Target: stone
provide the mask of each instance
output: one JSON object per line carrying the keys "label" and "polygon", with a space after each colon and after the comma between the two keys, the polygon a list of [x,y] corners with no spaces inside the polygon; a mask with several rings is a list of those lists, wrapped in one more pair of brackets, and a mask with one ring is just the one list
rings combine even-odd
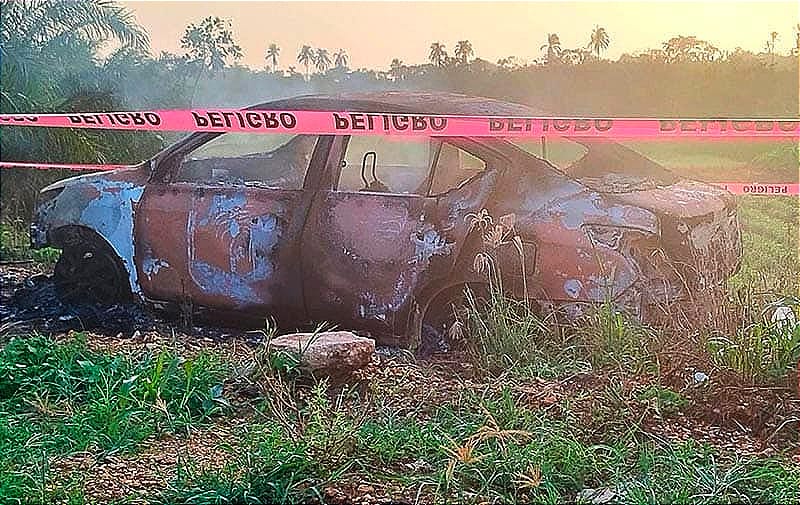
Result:
{"label": "stone", "polygon": [[347,331],[334,331],[332,332],[304,333],[296,333],[279,336],[272,339],[269,344],[272,352],[281,351],[291,353],[298,356],[301,369],[315,373],[320,373],[328,375],[337,375],[361,369],[370,363],[375,349],[375,340],[359,336]]}
{"label": "stone", "polygon": [[600,488],[596,489],[588,488],[584,488],[576,495],[576,500],[578,503],[603,504],[611,502],[617,496],[617,492],[609,488]]}

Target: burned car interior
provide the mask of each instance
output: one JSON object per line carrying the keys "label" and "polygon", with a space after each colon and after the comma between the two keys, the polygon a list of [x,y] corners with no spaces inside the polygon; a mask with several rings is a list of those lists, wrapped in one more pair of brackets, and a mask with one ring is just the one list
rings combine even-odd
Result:
{"label": "burned car interior", "polygon": [[285,189],[301,189],[305,175],[317,142],[317,137],[309,135],[263,135],[243,133],[227,133],[212,139],[188,154],[181,165],[176,182],[242,185],[253,185]]}

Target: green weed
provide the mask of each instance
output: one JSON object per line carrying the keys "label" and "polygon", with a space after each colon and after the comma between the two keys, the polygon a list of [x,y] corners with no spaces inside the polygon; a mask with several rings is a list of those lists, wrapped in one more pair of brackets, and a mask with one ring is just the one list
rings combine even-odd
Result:
{"label": "green weed", "polygon": [[30,260],[34,262],[46,265],[54,265],[57,261],[60,255],[60,250],[48,247],[40,249],[30,249],[30,244],[28,234],[23,227],[24,223],[20,220],[12,224],[0,224],[0,260],[11,261],[21,261]]}
{"label": "green weed", "polygon": [[644,325],[616,307],[613,303],[607,302],[588,312],[582,319],[578,321],[574,330],[588,350],[589,359],[595,368],[612,367],[622,371],[639,372],[650,371],[654,363],[654,354],[649,347],[658,344],[658,332]]}
{"label": "green weed", "polygon": [[707,343],[710,355],[716,365],[735,371],[745,379],[757,384],[769,383],[786,377],[787,373],[795,367],[800,357],[800,325],[779,322],[771,323],[761,320],[737,330],[732,336],[711,336]]}
{"label": "green weed", "polygon": [[150,435],[165,431],[184,431],[226,408],[221,388],[226,366],[212,355],[202,354],[190,359],[184,359],[170,353],[146,354],[140,356],[111,355],[89,349],[84,335],[77,334],[70,340],[61,343],[42,336],[13,337],[0,351],[0,451],[4,456],[0,462],[0,497],[5,501],[31,496],[32,490],[42,490],[52,476],[48,467],[50,459],[82,451],[89,451],[99,455],[130,451]]}

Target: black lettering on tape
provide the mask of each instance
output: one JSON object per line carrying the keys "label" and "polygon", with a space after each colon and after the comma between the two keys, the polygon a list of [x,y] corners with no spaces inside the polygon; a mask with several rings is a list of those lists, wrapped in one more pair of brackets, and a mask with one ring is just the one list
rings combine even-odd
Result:
{"label": "black lettering on tape", "polygon": [[564,131],[569,130],[571,125],[571,121],[569,120],[555,119],[553,121],[553,127],[558,131]]}
{"label": "black lettering on tape", "polygon": [[667,131],[675,131],[677,127],[677,122],[673,120],[660,120],[659,123],[659,127],[660,131],[664,132]]}
{"label": "black lettering on tape", "polygon": [[758,131],[769,131],[773,130],[775,124],[771,121],[755,121],[755,130]]}
{"label": "black lettering on tape", "polygon": [[447,118],[443,117],[430,117],[430,123],[431,129],[435,131],[440,131],[446,128],[447,124]]}
{"label": "black lettering on tape", "polygon": [[245,118],[248,125],[253,128],[260,128],[263,124],[260,117],[258,113],[252,112],[245,112]]}
{"label": "black lettering on tape", "polygon": [[351,124],[351,128],[355,130],[366,130],[365,124],[365,120],[362,114],[350,114]]}
{"label": "black lettering on tape", "polygon": [[276,116],[276,112],[272,112],[268,113],[263,114],[266,128],[276,128],[280,126],[280,124]]}
{"label": "black lettering on tape", "polygon": [[606,131],[610,130],[613,126],[613,119],[598,119],[594,121],[596,131]]}
{"label": "black lettering on tape", "polygon": [[504,120],[494,119],[490,119],[489,122],[489,130],[492,131],[499,131],[503,130],[504,126]]}
{"label": "black lettering on tape", "polygon": [[392,116],[392,123],[395,129],[401,131],[408,129],[408,124],[409,118],[406,116]]}
{"label": "black lettering on tape", "polygon": [[290,129],[294,128],[297,124],[297,118],[293,114],[286,112],[282,112],[284,113],[280,113],[279,118],[281,123],[286,129]]}
{"label": "black lettering on tape", "polygon": [[191,111],[194,120],[197,127],[206,127],[210,124],[206,118],[194,111]]}
{"label": "black lettering on tape", "polygon": [[750,121],[731,121],[734,130],[739,131],[746,131],[750,129],[752,129],[752,125]]}
{"label": "black lettering on tape", "polygon": [[221,115],[218,112],[210,111],[207,114],[209,118],[211,126],[217,127],[221,127],[225,126],[223,124]]}
{"label": "black lettering on tape", "polygon": [[574,126],[574,131],[579,132],[583,132],[588,131],[591,129],[591,125],[590,121],[583,119],[579,119],[575,121]]}
{"label": "black lettering on tape", "polygon": [[334,123],[336,129],[348,129],[349,127],[349,123],[347,119],[340,116],[337,113],[333,113]]}

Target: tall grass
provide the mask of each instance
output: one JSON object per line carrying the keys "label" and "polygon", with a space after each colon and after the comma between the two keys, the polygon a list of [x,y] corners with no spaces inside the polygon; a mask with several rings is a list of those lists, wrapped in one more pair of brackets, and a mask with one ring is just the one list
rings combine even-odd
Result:
{"label": "tall grass", "polygon": [[[754,384],[768,384],[783,379],[793,370],[800,360],[800,325],[793,320],[781,320],[771,321],[768,317],[772,310],[768,309],[753,321],[728,334],[711,334],[707,340],[708,349],[714,363],[718,366],[735,372],[744,379]],[[788,306],[796,313],[799,306]]]}

